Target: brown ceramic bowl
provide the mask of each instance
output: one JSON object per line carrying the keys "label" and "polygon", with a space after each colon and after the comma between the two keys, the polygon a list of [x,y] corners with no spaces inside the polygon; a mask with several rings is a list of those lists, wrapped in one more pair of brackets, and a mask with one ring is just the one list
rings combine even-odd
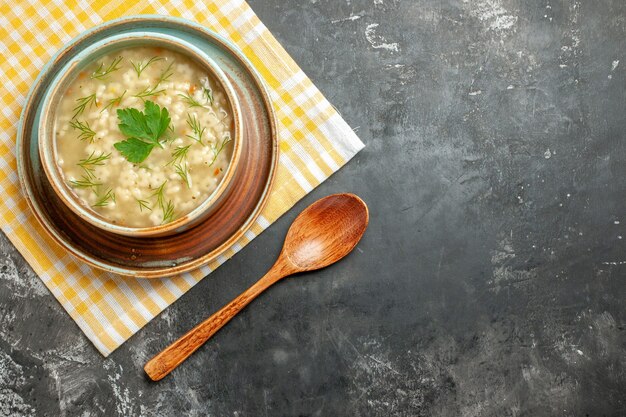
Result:
{"label": "brown ceramic bowl", "polygon": [[[208,265],[215,267],[213,262],[232,253],[229,249],[245,236],[250,239],[267,226],[268,220],[260,215],[268,201],[278,162],[278,142],[275,116],[269,93],[261,77],[247,57],[229,41],[194,22],[165,16],[132,16],[104,23],[78,36],[57,53],[41,72],[27,96],[18,128],[16,150],[18,172],[24,195],[33,216],[53,241],[83,262],[109,272],[133,277],[156,278],[183,273]],[[155,31],[176,34],[209,54],[227,76],[236,92],[242,111],[243,121],[241,158],[223,202],[196,226],[175,234],[141,237],[114,233],[95,226],[69,209],[43,171],[39,150],[38,126],[42,111],[42,103],[48,87],[61,68],[92,43],[92,37],[103,37],[121,33]],[[250,230],[255,223],[259,226]]]}
{"label": "brown ceramic bowl", "polygon": [[[39,151],[43,168],[54,190],[67,207],[82,219],[103,230],[122,235],[140,237],[174,234],[188,229],[203,221],[222,204],[232,184],[232,180],[237,170],[242,148],[242,115],[238,98],[228,78],[212,58],[191,43],[170,34],[151,32],[134,32],[136,33],[117,34],[99,38],[60,68],[56,76],[51,82],[43,99],[41,120],[39,126]],[[139,46],[149,46],[165,48],[185,55],[193,60],[216,79],[226,94],[227,100],[233,114],[233,140],[231,160],[222,179],[215,190],[197,207],[187,214],[172,221],[161,225],[146,227],[130,227],[113,223],[80,200],[64,178],[59,165],[54,130],[58,105],[69,85],[85,67],[104,55],[114,51]]]}

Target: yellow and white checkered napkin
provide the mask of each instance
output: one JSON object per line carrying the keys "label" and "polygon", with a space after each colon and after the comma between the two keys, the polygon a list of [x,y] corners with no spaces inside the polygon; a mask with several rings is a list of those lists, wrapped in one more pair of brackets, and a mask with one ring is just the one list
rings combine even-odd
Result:
{"label": "yellow and white checkered napkin", "polygon": [[[128,8],[124,0],[75,1],[69,0],[19,0],[15,2],[0,1],[0,80],[3,87],[0,120],[0,227],[30,264],[46,285],[101,353],[106,356],[213,270],[233,255],[296,203],[300,199],[350,160],[364,145],[281,46],[243,0],[214,1],[182,0],[148,0]],[[281,152],[275,185],[267,206],[249,232],[220,258],[206,267],[177,277],[153,280],[123,278],[94,269],[76,260],[49,238],[28,209],[17,177],[15,151],[16,126],[29,88],[44,65],[57,50],[81,32],[99,23],[126,15],[159,14],[177,16],[196,21],[233,41],[253,63],[268,85],[277,116]]]}

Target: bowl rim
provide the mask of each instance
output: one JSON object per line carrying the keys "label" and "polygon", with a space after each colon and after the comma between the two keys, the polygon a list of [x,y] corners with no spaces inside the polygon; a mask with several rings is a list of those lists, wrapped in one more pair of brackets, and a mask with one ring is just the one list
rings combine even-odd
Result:
{"label": "bowl rim", "polygon": [[[122,235],[137,237],[161,236],[181,232],[196,224],[212,212],[226,196],[237,170],[243,146],[243,120],[240,104],[233,87],[228,78],[216,62],[207,54],[191,43],[176,36],[147,30],[108,36],[86,47],[65,63],[52,80],[42,99],[41,117],[37,130],[39,138],[39,153],[43,169],[53,189],[66,206],[82,219],[103,230]],[[145,227],[133,227],[114,224],[81,202],[65,181],[60,168],[57,163],[56,135],[48,131],[47,126],[54,126],[56,112],[49,109],[51,104],[65,92],[61,88],[66,80],[73,75],[76,68],[84,65],[102,53],[102,49],[115,48],[115,45],[143,41],[148,42],[184,55],[209,72],[212,77],[219,83],[225,94],[233,115],[233,147],[231,157],[225,173],[215,190],[199,205],[188,213],[168,223]]]}

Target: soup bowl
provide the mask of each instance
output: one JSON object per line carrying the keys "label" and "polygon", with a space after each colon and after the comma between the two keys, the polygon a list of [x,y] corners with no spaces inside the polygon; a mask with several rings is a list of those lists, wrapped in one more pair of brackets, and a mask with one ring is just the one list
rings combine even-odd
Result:
{"label": "soup bowl", "polygon": [[[103,230],[117,234],[135,237],[144,237],[170,235],[187,230],[201,222],[213,213],[233,190],[233,179],[236,174],[241,153],[243,137],[243,123],[240,105],[236,93],[228,78],[216,63],[204,52],[190,43],[173,35],[146,31],[112,35],[98,41],[81,51],[62,68],[51,82],[46,94],[43,99],[41,119],[38,128],[40,158],[43,169],[54,191],[68,208],[82,219]],[[182,55],[195,64],[217,82],[219,90],[223,91],[226,103],[233,114],[229,128],[230,140],[230,157],[223,175],[215,187],[202,202],[192,209],[176,218],[165,220],[165,208],[161,205],[164,220],[161,224],[134,226],[128,225],[129,221],[115,221],[99,213],[75,193],[62,169],[63,158],[58,149],[56,125],[63,97],[77,77],[100,58],[115,52],[138,47],[152,47],[170,51]],[[117,206],[113,193],[111,207]],[[114,118],[121,120],[119,110]],[[157,139],[154,148],[162,145]],[[212,169],[209,164],[206,174]],[[148,106],[144,100],[147,115]],[[153,210],[146,204],[145,209]],[[186,124],[192,125],[188,119]],[[185,167],[185,173],[190,174]],[[205,173],[196,171],[200,175]],[[118,217],[124,214],[118,213]]]}

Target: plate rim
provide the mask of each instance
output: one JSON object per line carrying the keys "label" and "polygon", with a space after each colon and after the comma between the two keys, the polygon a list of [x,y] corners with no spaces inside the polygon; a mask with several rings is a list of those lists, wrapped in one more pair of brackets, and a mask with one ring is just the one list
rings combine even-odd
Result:
{"label": "plate rim", "polygon": [[[58,244],[82,262],[104,271],[123,276],[139,278],[162,278],[188,272],[204,266],[217,258],[236,243],[250,228],[260,215],[263,209],[267,204],[275,181],[280,151],[279,147],[276,115],[267,86],[256,68],[236,45],[223,36],[193,21],[178,17],[151,14],[126,16],[104,22],[82,32],[55,52],[40,71],[27,94],[17,127],[16,148],[17,171],[21,187],[31,212],[48,235]],[[251,213],[232,235],[221,244],[209,252],[192,260],[182,262],[174,266],[152,268],[148,269],[124,265],[112,265],[77,248],[57,233],[47,220],[43,218],[33,204],[32,185],[26,185],[24,153],[24,127],[26,115],[33,112],[32,108],[33,104],[32,100],[34,92],[39,89],[43,78],[48,74],[60,57],[71,51],[74,45],[86,39],[94,33],[103,29],[125,24],[134,21],[147,21],[171,23],[189,28],[203,36],[219,43],[241,63],[253,79],[256,89],[260,94],[268,119],[271,136],[271,162],[267,180],[260,197]],[[36,111],[32,118],[37,116]]]}

